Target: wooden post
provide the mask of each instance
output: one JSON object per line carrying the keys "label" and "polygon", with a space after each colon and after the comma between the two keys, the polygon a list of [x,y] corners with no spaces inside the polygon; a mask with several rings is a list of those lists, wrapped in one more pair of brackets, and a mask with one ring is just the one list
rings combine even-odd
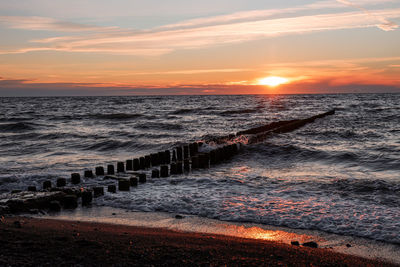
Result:
{"label": "wooden post", "polygon": [[130,177],[130,178],[129,182],[130,180],[130,186],[135,186],[135,188],[138,184],[138,178],[136,177]]}
{"label": "wooden post", "polygon": [[50,189],[52,186],[51,181],[47,180],[48,181],[44,181],[43,184],[43,189]]}
{"label": "wooden post", "polygon": [[159,164],[166,164],[165,154],[164,151],[156,153],[158,154]]}
{"label": "wooden post", "polygon": [[192,144],[189,144],[189,148],[190,156],[194,156],[196,154],[195,150],[195,146],[194,143],[190,143]]}
{"label": "wooden post", "polygon": [[85,170],[84,173],[84,177],[87,178],[93,178],[94,176],[92,170]]}
{"label": "wooden post", "polygon": [[112,193],[116,193],[116,185],[108,185],[108,192]]}
{"label": "wooden post", "polygon": [[163,178],[170,176],[169,175],[168,165],[162,165],[160,168],[160,177],[164,177]]}
{"label": "wooden post", "polygon": [[62,187],[67,185],[67,180],[64,178],[58,178],[56,184],[57,182],[57,187]]}
{"label": "wooden post", "polygon": [[140,184],[141,183],[145,183],[147,181],[146,176],[146,174],[144,173],[139,173],[138,175]]}
{"label": "wooden post", "polygon": [[158,154],[153,153],[152,155],[151,153],[151,165],[154,166],[160,165],[159,164]]}
{"label": "wooden post", "polygon": [[165,164],[170,164],[171,162],[171,154],[169,150],[165,150],[164,154],[165,158]]}
{"label": "wooden post", "polygon": [[151,166],[151,156],[150,155],[146,155],[145,158],[145,168],[150,168]]}
{"label": "wooden post", "polygon": [[114,175],[115,174],[114,165],[108,165],[107,168],[107,174],[110,175]]}
{"label": "wooden post", "polygon": [[190,164],[189,159],[185,159],[184,162],[184,170],[187,172],[191,171],[190,170]]}
{"label": "wooden post", "polygon": [[181,161],[180,161],[176,163],[176,174],[183,174],[183,165]]}
{"label": "wooden post", "polygon": [[37,191],[36,186],[28,186],[28,189],[27,190],[31,192],[36,192]]}
{"label": "wooden post", "polygon": [[135,158],[133,161],[133,169],[134,171],[138,171],[140,168],[140,162],[138,158]]}
{"label": "wooden post", "polygon": [[171,163],[170,166],[170,174],[173,175],[177,174],[177,163]]}
{"label": "wooden post", "polygon": [[100,196],[104,195],[104,187],[95,187],[93,188],[94,196],[95,198]]}
{"label": "wooden post", "polygon": [[119,191],[130,191],[130,180],[124,179],[119,179],[118,182],[118,187]]}
{"label": "wooden post", "polygon": [[77,208],[78,204],[77,200],[77,196],[75,195],[66,195],[63,199],[64,208],[67,209],[73,209]]}
{"label": "wooden post", "polygon": [[97,176],[104,176],[104,168],[101,166],[99,166],[95,168],[96,177]]}
{"label": "wooden post", "polygon": [[71,183],[74,184],[79,184],[80,182],[80,174],[78,173],[72,173],[71,176]]}
{"label": "wooden post", "polygon": [[189,157],[189,146],[185,145],[183,148],[184,152],[184,159],[188,159]]}
{"label": "wooden post", "polygon": [[144,170],[146,167],[146,162],[145,157],[140,157],[139,160],[139,166],[141,170]]}
{"label": "wooden post", "polygon": [[82,193],[81,197],[82,199],[82,206],[86,206],[90,204],[92,202],[93,196],[92,191],[86,190],[85,189]]}
{"label": "wooden post", "polygon": [[133,169],[133,160],[131,159],[127,160],[126,161],[126,170],[128,171],[132,171]]}
{"label": "wooden post", "polygon": [[152,172],[152,178],[159,178],[160,176],[160,171],[157,169],[153,169]]}
{"label": "wooden post", "polygon": [[125,162],[118,162],[117,165],[117,172],[120,173],[125,172],[124,163]]}
{"label": "wooden post", "polygon": [[198,168],[199,168],[199,158],[198,156],[195,156],[191,157],[191,168],[192,170]]}
{"label": "wooden post", "polygon": [[210,164],[213,165],[217,163],[216,156],[216,150],[212,150],[211,152],[210,150]]}
{"label": "wooden post", "polygon": [[183,159],[183,152],[182,147],[177,147],[176,150],[177,155],[177,159],[178,161],[182,161]]}

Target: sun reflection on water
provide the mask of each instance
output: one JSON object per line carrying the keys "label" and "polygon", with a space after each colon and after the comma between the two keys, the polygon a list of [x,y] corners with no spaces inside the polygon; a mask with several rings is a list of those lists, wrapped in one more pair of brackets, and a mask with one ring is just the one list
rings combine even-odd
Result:
{"label": "sun reflection on water", "polygon": [[295,240],[300,242],[304,242],[311,239],[313,237],[306,235],[301,235],[293,233],[277,230],[269,230],[263,229],[259,227],[250,227],[231,225],[222,224],[218,226],[223,228],[229,235],[238,237],[254,239],[267,240],[271,241],[284,242],[288,243],[290,239],[291,240]]}

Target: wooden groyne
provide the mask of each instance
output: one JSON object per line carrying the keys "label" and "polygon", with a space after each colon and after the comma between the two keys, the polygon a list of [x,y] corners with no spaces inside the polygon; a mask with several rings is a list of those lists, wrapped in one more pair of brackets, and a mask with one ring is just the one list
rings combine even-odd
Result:
{"label": "wooden groyne", "polygon": [[65,208],[77,208],[79,198],[83,206],[90,205],[94,197],[104,196],[104,187],[84,188],[82,182],[92,179],[115,180],[116,184],[107,185],[107,191],[115,194],[117,190],[122,191],[128,191],[146,182],[148,177],[154,179],[165,178],[176,175],[180,175],[202,169],[206,169],[226,161],[238,154],[242,146],[264,141],[269,136],[293,131],[320,118],[335,114],[335,109],[304,119],[291,120],[274,122],[261,126],[249,129],[225,136],[186,144],[170,149],[119,162],[107,165],[106,169],[102,166],[97,166],[93,169],[83,170],[83,180],[80,173],[72,173],[69,180],[62,178],[57,179],[54,188],[51,181],[45,181],[40,191],[34,186],[29,186],[27,191],[16,190],[10,193],[0,195],[0,214],[20,212],[24,212],[34,209],[49,209],[55,211]]}

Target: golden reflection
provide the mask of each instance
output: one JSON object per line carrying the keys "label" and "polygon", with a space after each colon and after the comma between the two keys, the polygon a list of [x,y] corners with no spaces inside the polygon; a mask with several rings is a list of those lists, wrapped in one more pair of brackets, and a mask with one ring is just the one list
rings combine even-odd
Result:
{"label": "golden reflection", "polygon": [[243,226],[229,225],[221,224],[220,226],[226,230],[227,234],[238,237],[265,240],[281,242],[289,243],[291,241],[295,240],[300,242],[304,242],[311,239],[312,237],[307,235],[303,235],[277,230],[269,230],[263,229],[259,227],[247,227]]}

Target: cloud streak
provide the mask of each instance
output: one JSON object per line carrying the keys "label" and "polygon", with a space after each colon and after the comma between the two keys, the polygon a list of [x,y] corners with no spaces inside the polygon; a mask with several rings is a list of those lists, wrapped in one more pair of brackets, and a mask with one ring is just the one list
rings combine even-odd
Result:
{"label": "cloud streak", "polygon": [[353,7],[362,11],[367,15],[371,17],[375,17],[377,19],[381,21],[381,24],[378,24],[377,27],[385,31],[390,31],[394,30],[399,27],[398,26],[397,24],[389,20],[384,17],[378,16],[369,11],[365,8],[350,1],[346,0],[336,0],[337,2],[342,3],[348,6]]}
{"label": "cloud streak", "polygon": [[[176,50],[201,48],[220,45],[237,43],[285,35],[298,34],[304,34],[322,31],[329,31],[333,30],[378,27],[384,31],[395,30],[397,26],[388,20],[400,17],[400,8],[395,9],[367,10],[346,0],[337,0],[337,2],[323,1],[300,7],[282,9],[239,12],[227,15],[185,21],[147,30],[136,31],[110,27],[100,27],[56,21],[52,19],[37,17],[0,17],[0,23],[5,23],[11,27],[16,28],[36,30],[48,30],[71,31],[82,33],[77,36],[62,36],[31,41],[35,46],[21,48],[13,50],[0,50],[0,54],[25,53],[39,51],[53,51],[99,53],[120,54],[150,56],[159,56]],[[310,9],[337,8],[341,6],[338,2],[356,7],[361,11],[347,12],[342,12],[314,15],[300,15],[295,13]],[[385,0],[381,1],[358,1],[357,3],[368,3],[372,5],[392,1]]]}
{"label": "cloud streak", "polygon": [[0,23],[10,28],[17,29],[31,30],[52,31],[70,32],[93,31],[102,31],[102,32],[114,30],[114,31],[118,29],[117,27],[102,27],[83,24],[61,21],[51,18],[46,17],[30,16],[0,16]]}

